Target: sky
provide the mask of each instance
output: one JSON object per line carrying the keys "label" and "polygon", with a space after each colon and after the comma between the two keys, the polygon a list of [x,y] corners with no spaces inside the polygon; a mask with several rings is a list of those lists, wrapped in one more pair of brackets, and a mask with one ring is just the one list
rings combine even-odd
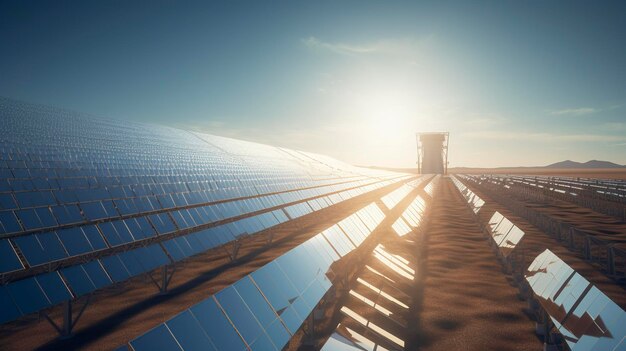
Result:
{"label": "sky", "polygon": [[449,166],[497,167],[543,165],[567,159],[582,161],[601,159],[626,165],[626,1],[578,1],[288,1],[0,1],[0,96],[76,110],[105,118],[155,123],[325,154],[353,164],[414,168],[416,159],[415,132],[450,131]]}

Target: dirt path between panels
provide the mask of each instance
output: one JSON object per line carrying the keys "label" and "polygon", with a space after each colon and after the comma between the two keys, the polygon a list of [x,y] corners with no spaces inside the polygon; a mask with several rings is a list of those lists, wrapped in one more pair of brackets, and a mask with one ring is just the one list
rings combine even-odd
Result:
{"label": "dirt path between panels", "polygon": [[462,201],[452,182],[447,177],[442,179],[432,204],[431,220],[425,232],[427,236],[423,269],[422,274],[423,293],[420,306],[414,309],[416,324],[411,348],[421,350],[541,350],[542,342],[534,332],[534,323],[525,313],[526,303],[517,297],[517,288],[509,282],[487,241],[484,237],[473,214]]}

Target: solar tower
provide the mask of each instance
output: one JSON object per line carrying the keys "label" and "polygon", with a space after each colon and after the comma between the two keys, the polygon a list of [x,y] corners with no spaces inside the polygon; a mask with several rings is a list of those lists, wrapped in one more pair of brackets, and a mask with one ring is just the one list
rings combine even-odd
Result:
{"label": "solar tower", "polygon": [[449,135],[449,132],[429,132],[427,133],[417,133],[416,136],[417,145],[418,167],[418,172],[421,174],[447,174],[447,159]]}

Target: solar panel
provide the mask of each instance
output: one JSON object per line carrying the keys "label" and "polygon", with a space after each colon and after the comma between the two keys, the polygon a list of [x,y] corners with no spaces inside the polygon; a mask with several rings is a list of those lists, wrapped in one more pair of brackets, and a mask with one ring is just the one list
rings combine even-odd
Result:
{"label": "solar panel", "polygon": [[11,298],[9,291],[5,286],[0,286],[0,310],[3,312],[0,315],[0,323],[4,323],[12,320],[17,318],[21,316],[21,312],[15,304]]}
{"label": "solar panel", "polygon": [[[22,315],[31,313],[37,311],[46,307],[51,306],[51,301],[47,298],[45,293],[34,276],[30,278],[24,279],[13,283],[6,286],[8,292],[16,306]],[[8,309],[12,309],[10,305]]]}
{"label": "solar panel", "polygon": [[392,228],[399,236],[403,236],[413,231],[414,229],[419,227],[425,210],[425,203],[421,196],[418,195],[407,207],[400,217],[392,224]]}
{"label": "solar panel", "polygon": [[381,200],[385,205],[388,209],[392,209],[404,198],[412,191],[414,190],[414,188],[405,184],[399,188],[388,194],[384,196]]}
{"label": "solar panel", "polygon": [[[345,239],[336,241],[341,247],[335,247],[326,239],[331,232],[335,235],[347,235],[335,225],[310,239],[217,293],[129,342],[135,350],[146,350],[163,345],[177,346],[173,349],[189,350],[204,349],[231,350],[251,348],[280,350],[285,346],[332,285],[327,275],[332,263],[340,259],[339,251],[345,252]],[[373,203],[359,211],[360,215],[367,213],[377,218],[376,225],[380,223],[384,217],[379,217],[380,209]],[[361,221],[356,213],[348,217],[356,221]],[[359,226],[355,224],[350,230],[356,231]]]}
{"label": "solar panel", "polygon": [[406,223],[402,218],[398,218],[392,225],[392,229],[396,232],[397,235],[402,236],[403,236],[411,232],[413,230]]}
{"label": "solar panel", "polygon": [[490,235],[495,245],[497,246],[500,253],[505,259],[512,253],[523,238],[525,234],[521,229],[516,226],[509,220],[500,213],[496,211],[489,220],[488,224],[486,228]]}
{"label": "solar panel", "polygon": [[480,211],[482,207],[486,202],[483,200],[460,181],[454,174],[451,178],[454,184],[460,192],[465,199],[468,205],[472,211],[476,214]]}
{"label": "solar panel", "polygon": [[509,232],[514,226],[514,224],[509,220],[505,217],[503,217],[503,219],[491,230],[491,234],[492,238],[497,245],[498,245],[502,242]]}
{"label": "solar panel", "polygon": [[528,268],[525,277],[536,298],[547,313],[558,330],[563,336],[570,349],[575,350],[623,350],[626,346],[626,314],[622,309],[582,276],[549,250],[546,250],[535,258]]}
{"label": "solar panel", "polygon": [[322,234],[326,240],[330,243],[337,253],[339,255],[343,257],[344,256],[352,251],[356,247],[346,236],[341,228],[336,225],[332,227],[325,230]]}
{"label": "solar panel", "polygon": [[339,324],[335,331],[321,348],[322,351],[333,351],[337,350],[348,351],[385,351],[389,350],[351,329],[340,324]]}
{"label": "solar panel", "polygon": [[441,175],[437,175],[424,187],[424,191],[432,198],[434,194],[434,191],[437,183],[438,183],[440,176]]}
{"label": "solar panel", "polygon": [[11,245],[7,240],[0,240],[0,257],[2,258],[0,261],[0,273],[5,273],[18,270],[25,268],[24,267],[17,255],[14,249]]}

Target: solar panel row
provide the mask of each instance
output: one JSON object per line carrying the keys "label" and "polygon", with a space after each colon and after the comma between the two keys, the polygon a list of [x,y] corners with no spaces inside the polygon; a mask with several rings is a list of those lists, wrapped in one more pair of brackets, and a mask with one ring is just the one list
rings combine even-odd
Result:
{"label": "solar panel row", "polygon": [[75,113],[42,106],[25,104],[0,98],[0,268],[0,324],[145,273],[304,215],[407,178],[398,174],[357,168],[323,156],[160,126],[94,119]]}
{"label": "solar panel row", "polygon": [[[404,341],[402,337],[406,333],[407,321],[405,317],[412,298],[398,288],[407,285],[411,285],[416,272],[410,267],[411,263],[403,257],[393,253],[383,245],[378,245],[373,252],[349,293],[351,301],[340,309],[343,317],[333,332],[320,349],[326,351],[341,350],[352,351],[399,350],[404,348]],[[419,194],[407,207],[391,227],[401,237],[414,232],[421,224],[426,211],[426,202]],[[435,184],[439,180],[436,176],[428,185]]]}
{"label": "solar panel row", "polygon": [[484,201],[460,181],[458,178],[453,175],[451,178],[454,184],[460,192],[465,199],[470,208],[476,215],[485,203]]}
{"label": "solar panel row", "polygon": [[406,196],[414,189],[410,187],[405,184],[399,188],[392,192],[384,196],[381,200],[385,205],[388,209],[392,209]]}
{"label": "solar panel row", "polygon": [[[221,350],[270,349],[281,350],[297,330],[333,284],[327,277],[331,264],[356,248],[378,225],[384,218],[382,211],[374,204],[370,204],[332,227],[317,235],[233,284],[129,342],[134,351],[161,349],[166,350]],[[347,249],[346,243],[352,244]]]}
{"label": "solar panel row", "polygon": [[548,249],[537,256],[528,268],[526,274],[526,280],[530,286],[535,296],[558,330],[571,350],[606,351],[626,350],[626,313],[603,293]]}
{"label": "solar panel row", "polygon": [[[560,340],[555,340],[551,333],[552,326],[542,317],[545,312],[570,350],[592,351],[597,350],[626,350],[626,326],[626,313],[598,289],[549,250],[547,248],[543,253],[539,254],[528,267],[525,272],[523,281],[520,286],[521,294],[526,295],[529,290],[543,308],[542,312],[537,314],[538,327],[536,331],[545,337],[546,348],[561,344]],[[486,229],[502,256],[510,259],[510,255],[524,238],[524,233],[505,217],[497,211],[491,216]],[[475,180],[472,176],[465,178]]]}
{"label": "solar panel row", "polygon": [[574,203],[578,205],[592,209],[597,212],[623,220],[626,220],[626,182],[615,180],[588,180],[571,178],[538,176],[492,175],[475,176],[480,181],[499,187],[512,190],[516,194],[522,195],[527,198],[542,199],[546,196]]}
{"label": "solar panel row", "polygon": [[425,192],[432,198],[437,184],[439,180],[440,175],[437,175],[434,180],[436,181],[434,181],[429,183],[424,189]]}
{"label": "solar panel row", "polygon": [[417,188],[425,181],[430,179],[430,177],[421,177],[409,182],[404,184],[400,187],[392,192],[382,197],[381,200],[389,210],[393,209],[396,205],[404,199],[409,193]]}
{"label": "solar panel row", "polygon": [[622,180],[571,178],[572,177],[536,176],[507,175],[499,178],[506,182],[526,185],[539,188],[544,188],[554,192],[576,196],[584,196],[600,198],[621,203],[626,203],[626,182]]}
{"label": "solar panel row", "polygon": [[[620,263],[626,261],[626,251],[625,242],[621,235],[607,234],[603,231],[610,233],[617,233],[622,230],[621,225],[612,219],[597,221],[598,228],[592,231],[579,228],[569,221],[548,211],[544,211],[532,206],[528,206],[524,198],[519,195],[515,188],[511,188],[508,184],[502,185],[496,178],[470,175],[462,175],[465,180],[471,182],[489,194],[493,199],[506,206],[517,215],[523,217],[529,222],[556,240],[564,243],[568,249],[578,253],[587,260],[596,264],[600,264],[610,276],[626,276],[626,265]],[[573,213],[566,207],[555,205],[557,209]]]}
{"label": "solar panel row", "polygon": [[[282,212],[274,211],[243,219],[224,225],[193,232],[189,234],[162,241],[162,246],[156,243],[96,259],[85,264],[69,266],[58,270],[57,278],[62,277],[61,283],[51,287],[39,283],[39,275],[0,286],[0,293],[8,298],[0,307],[1,322],[3,323],[57,304],[67,299],[77,298],[101,288],[120,282],[163,266],[222,245],[244,235],[250,235],[288,220]],[[60,241],[40,240],[56,232],[19,237],[15,239],[27,259],[32,257],[40,260],[51,259],[57,260],[66,257],[68,252]],[[77,235],[68,240],[69,248],[78,248],[82,244],[86,249],[90,241],[81,241],[78,235],[85,234],[84,228],[75,228]],[[339,198],[344,201],[352,196],[364,193],[387,183],[383,182],[349,194],[344,194]],[[19,303],[17,295],[31,294],[38,298]],[[54,300],[45,297],[51,294],[63,296],[63,300]],[[129,238],[138,231],[131,232],[127,227],[122,227]],[[113,223],[108,223],[112,232],[117,229]],[[306,203],[301,203],[308,208],[306,213],[314,212]],[[291,218],[295,218],[292,211],[287,211]],[[93,231],[93,237],[98,237],[94,227]],[[346,222],[343,226],[349,226],[351,222]],[[360,243],[361,238],[353,238]],[[109,244],[111,239],[105,235]],[[49,272],[41,275],[48,276]],[[171,231],[177,230],[174,226]],[[30,240],[34,235],[35,239]]]}
{"label": "solar panel row", "polygon": [[420,226],[426,209],[426,204],[424,200],[418,195],[407,207],[398,219],[393,223],[392,228],[399,236],[403,236],[411,232]]}
{"label": "solar panel row", "polygon": [[[484,230],[490,239],[507,271],[511,271],[518,280],[522,278],[522,272],[525,267],[525,263],[522,257],[517,257],[520,255],[511,255],[515,251],[516,253],[521,250],[514,251],[518,246],[523,238],[525,233],[508,219],[496,211],[490,218],[484,226]],[[478,215],[485,202],[455,176],[452,176],[452,181],[461,193],[470,208],[482,223],[481,219]]]}
{"label": "solar panel row", "polygon": [[238,198],[366,179],[375,174],[370,171],[361,171],[347,165],[332,168],[316,160],[314,156],[261,145],[157,126],[86,119],[81,116],[65,115],[56,110],[40,111],[34,106],[20,106],[2,99],[0,107],[4,122],[0,126],[3,136],[0,140],[0,202],[1,234],[36,230],[154,211],[190,206]]}
{"label": "solar panel row", "polygon": [[[268,195],[263,194],[238,196],[239,187],[226,190],[234,194],[232,198],[220,200],[195,197],[193,193],[184,194],[179,197],[174,193],[168,193],[161,195],[150,195],[142,197],[90,202],[81,202],[71,203],[72,199],[64,200],[55,199],[53,204],[41,204],[42,207],[30,208],[21,207],[0,212],[4,236],[15,236],[15,233],[21,233],[37,231],[50,231],[56,229],[97,222],[136,217],[140,215],[168,213],[176,213],[197,208],[217,216],[227,217],[229,213],[245,210],[252,212],[266,208],[332,192],[340,191],[370,183],[375,180],[369,179],[354,180],[344,181],[302,189],[286,190]],[[5,193],[5,197],[12,197],[20,194]]]}

